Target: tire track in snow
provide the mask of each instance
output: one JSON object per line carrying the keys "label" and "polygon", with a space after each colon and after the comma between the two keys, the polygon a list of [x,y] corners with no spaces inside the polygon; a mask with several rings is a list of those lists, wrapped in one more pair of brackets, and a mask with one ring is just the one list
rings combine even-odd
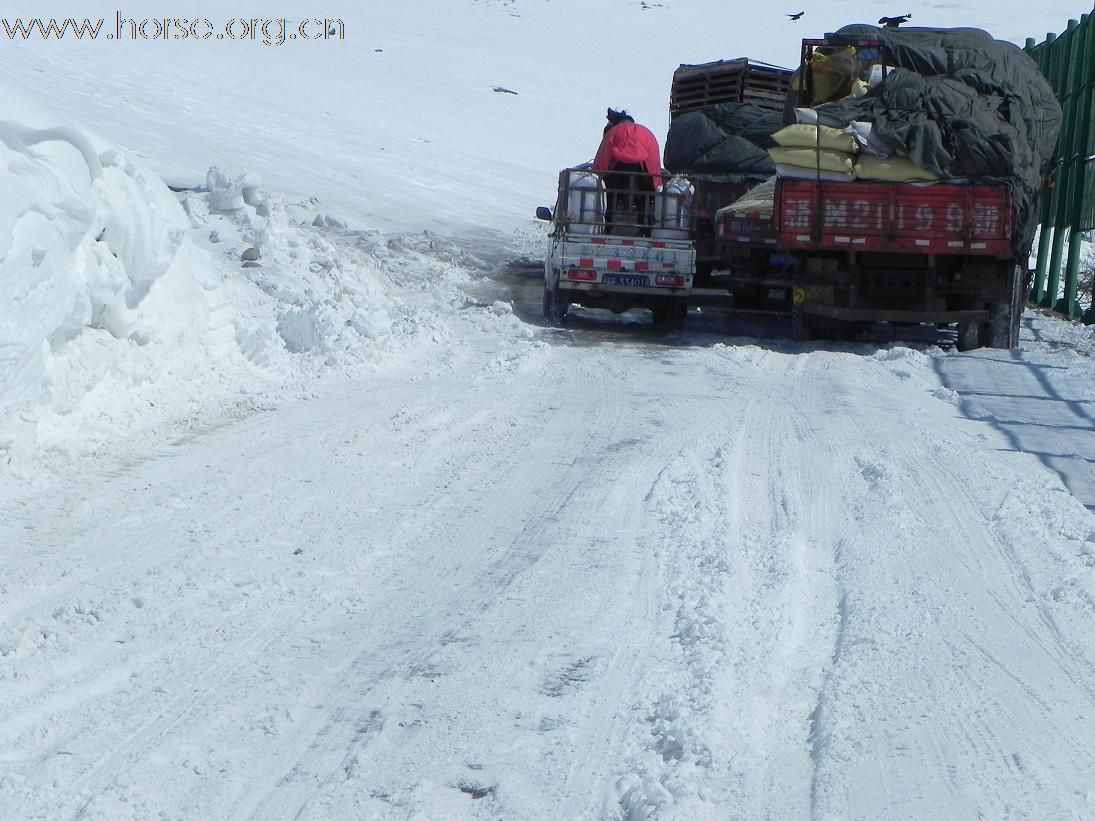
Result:
{"label": "tire track in snow", "polygon": [[[81,771],[83,782],[109,783],[112,775],[124,770],[159,746],[161,741],[187,723],[203,708],[210,711],[210,705],[225,696],[232,688],[223,686],[241,669],[254,666],[254,656],[266,653],[273,644],[282,640],[291,624],[299,619],[299,614],[288,608],[282,608],[248,632],[231,635],[218,650],[221,663],[208,669],[188,669],[166,659],[166,680],[177,678],[178,682],[166,685],[168,691],[181,690],[177,697],[167,699],[156,697],[143,707],[114,700],[140,698],[139,692],[112,696],[104,707],[82,716],[64,715],[64,722],[77,721],[80,726],[76,736],[98,731],[100,739],[122,732],[117,743],[96,751],[98,758],[90,763],[73,759],[66,767],[66,772]],[[90,690],[88,675],[97,675],[90,667],[88,672],[67,677],[49,702],[40,702],[34,713],[24,713],[24,717],[40,725],[47,717],[41,711],[53,703],[55,709],[71,715],[71,708],[81,700],[81,690]],[[126,543],[136,545],[155,542],[158,537],[165,544],[182,542],[182,547],[156,552],[158,558],[171,557],[194,546],[168,516],[169,527],[163,528],[161,522],[153,522],[146,531],[139,530]],[[117,731],[97,729],[96,716],[109,727],[118,722],[110,714],[115,708],[137,717],[150,711],[154,714],[134,731],[121,722]],[[181,646],[193,645],[193,640],[180,631],[173,636],[158,636],[177,653]],[[150,563],[137,562],[134,575],[126,575],[121,582],[113,582],[110,589],[123,588],[146,573]],[[137,663],[138,668],[146,667],[149,659],[164,667],[165,660],[152,650]],[[137,661],[133,656],[114,653],[106,660],[124,664]],[[269,509],[265,495],[258,495],[251,501],[257,501],[262,509]],[[195,630],[193,619],[187,616],[181,630]],[[202,553],[213,557],[222,547],[207,547]],[[96,577],[84,580],[89,585],[108,575],[105,571]],[[320,473],[305,474],[304,482],[314,482]],[[187,569],[187,574],[201,574],[200,564]],[[212,632],[208,626],[194,631],[202,637]],[[10,724],[4,727],[4,733],[18,732],[18,726]],[[87,530],[88,541],[96,542],[95,529]],[[208,657],[208,648],[200,647],[197,658]],[[149,593],[150,609],[155,609],[155,593]],[[232,512],[227,512],[225,525],[235,518]],[[52,606],[47,600],[38,604],[38,609]],[[121,569],[125,559],[119,558],[114,566]],[[171,471],[166,462],[162,470]],[[228,540],[222,540],[220,545],[227,546]],[[198,686],[185,686],[196,681]]]}
{"label": "tire track in snow", "polygon": [[[461,564],[445,575],[445,589],[414,589],[401,580],[398,595],[377,603],[370,612],[383,623],[385,610],[398,613],[398,621],[385,623],[383,643],[361,642],[340,648],[338,652],[351,660],[324,687],[331,692],[356,695],[339,701],[337,708],[325,714],[321,726],[300,737],[309,741],[295,746],[296,755],[279,766],[284,773],[267,791],[254,794],[234,813],[236,818],[304,818],[324,815],[323,801],[334,786],[372,768],[366,760],[379,734],[392,726],[391,703],[400,701],[398,693],[384,692],[436,672],[432,660],[439,650],[457,641],[463,628],[522,571],[539,558],[533,551],[495,555],[484,574],[482,564]],[[508,507],[510,497],[487,486],[483,505],[451,511],[438,517],[451,527],[443,543],[446,553],[463,554],[475,551],[485,524],[488,528]],[[480,436],[491,432],[485,423],[455,438],[457,444],[471,440],[473,449],[480,450],[479,460],[502,471],[511,443],[507,440],[481,442]],[[447,477],[440,485],[457,499],[467,500],[467,487],[479,477],[459,477],[464,458],[446,460]],[[393,533],[395,554],[411,550],[422,537]],[[549,436],[538,440],[530,455],[534,461],[550,461]],[[548,510],[560,508],[574,488],[558,487],[556,501],[547,503]],[[418,556],[425,570],[431,562],[446,561],[441,554]],[[360,732],[360,715],[370,715],[369,732]],[[327,632],[352,634],[352,620],[344,631],[329,625]],[[519,498],[521,487],[506,487]],[[423,578],[428,585],[443,574]]]}
{"label": "tire track in snow", "polygon": [[[1043,746],[1044,741],[1024,735],[1027,726],[1050,727],[1056,742],[1073,748],[1072,761],[1092,761],[1092,745],[1074,724],[1076,716],[1062,705],[1091,702],[1087,670],[1078,670],[1053,632],[1035,629],[1046,622],[1044,597],[1039,597],[999,528],[986,492],[993,482],[979,474],[970,436],[956,436],[930,405],[908,419],[906,444],[880,441],[865,429],[856,442],[862,482],[847,484],[845,506],[852,514],[844,543],[845,613],[837,657],[823,687],[824,722],[831,730],[817,761],[812,816],[865,815],[886,806],[887,812],[918,817],[947,806],[953,813],[1045,815],[1067,814],[1069,784],[1082,783],[1082,763],[1071,772],[1040,772],[1037,784],[1021,782],[1032,773],[1006,764],[1011,749]],[[892,533],[889,543],[875,544],[872,535],[882,530]],[[1031,795],[1047,792],[1041,806],[1026,803]],[[1050,703],[1043,694],[1068,689]],[[1049,665],[1027,661],[1044,655]],[[848,788],[858,773],[859,789]],[[1062,674],[1054,683],[1054,667]]]}
{"label": "tire track in snow", "polygon": [[[552,536],[581,487],[611,469],[611,463],[627,455],[626,450],[598,440],[611,413],[604,375],[585,367],[576,383],[571,376],[560,389],[582,397],[582,411],[567,408],[547,416],[545,428],[515,464],[512,439],[505,437],[487,444],[474,474],[463,479],[468,486],[482,484],[480,476],[489,475],[495,483],[505,477],[503,494],[495,485],[485,485],[477,496],[455,487],[453,495],[462,504],[432,520],[447,522],[446,553],[468,554],[485,545],[477,560],[447,576],[445,591],[433,594],[432,608],[403,615],[386,653],[396,661],[378,670],[375,647],[362,645],[332,687],[340,692],[363,693],[327,721],[295,762],[285,766],[286,774],[269,794],[256,796],[236,817],[323,817],[353,779],[344,779],[348,762],[353,773],[371,773],[376,804],[404,793],[413,801],[413,785],[399,784],[415,766],[394,769],[390,758],[404,759],[424,745],[414,721],[397,722],[396,717],[413,711],[406,694],[423,680],[415,671],[426,670],[448,678],[467,674],[463,667],[469,660],[452,661],[452,648],[481,642],[475,626],[542,557],[563,547]],[[369,707],[386,717],[382,742],[371,736],[366,743],[347,736],[348,717]],[[513,470],[527,463],[561,467],[562,473]],[[591,452],[579,457],[558,451],[563,441],[571,453]],[[279,815],[283,807],[298,808],[296,814]],[[452,801],[462,800],[454,788]],[[386,737],[400,735],[398,743]]]}
{"label": "tire track in snow", "polygon": [[[252,475],[215,491],[227,504],[196,547],[152,565],[162,576],[95,577],[100,597],[115,604],[125,584],[139,583],[148,626],[106,607],[102,625],[74,621],[71,637],[103,637],[118,624],[136,633],[114,654],[97,656],[49,646],[20,650],[22,664],[77,661],[67,689],[54,685],[50,719],[59,747],[11,736],[19,753],[74,752],[53,762],[15,761],[39,795],[0,792],[17,806],[152,817],[167,805],[185,817],[301,817],[463,817],[686,818],[923,815],[935,810],[1035,813],[1037,800],[1066,814],[1081,804],[1070,791],[1090,746],[1049,694],[1067,692],[1006,653],[1009,630],[1042,655],[1066,659],[1068,632],[1042,630],[1038,614],[1059,626],[1060,613],[1045,598],[1044,573],[1022,572],[988,547],[971,557],[952,545],[999,531],[996,519],[963,515],[985,493],[961,465],[974,452],[957,440],[940,445],[948,467],[878,435],[899,407],[915,408],[908,435],[921,448],[939,419],[883,369],[840,367],[840,355],[819,350],[796,358],[749,346],[706,354],[668,349],[579,349],[561,345],[541,362],[544,374],[507,372],[470,387],[458,381],[320,403],[264,418],[266,439],[249,426],[186,444],[179,457],[142,465],[132,478],[163,477],[192,459],[272,477],[274,490],[258,495]],[[1020,730],[1035,724],[1052,726],[1075,753],[1076,772],[1055,770],[1044,739],[1022,740]],[[188,539],[167,490],[152,499],[166,508],[142,538]],[[130,752],[109,725],[130,714],[143,723]],[[116,661],[139,667],[143,676],[122,686],[102,673]],[[280,484],[281,461],[245,458],[273,446],[293,464],[292,479]],[[967,619],[981,653],[952,626],[973,604],[982,618]],[[78,805],[62,784],[93,763]],[[383,436],[355,429],[354,418],[391,420]],[[87,515],[93,544],[107,543],[110,526]],[[208,589],[211,598],[167,584],[172,575]],[[136,541],[137,524],[122,523],[119,550]],[[984,616],[1013,601],[1000,618],[1016,627],[1003,630]],[[1020,684],[984,672],[995,664],[1016,672]],[[921,508],[945,511],[938,528],[919,515]],[[182,704],[186,681],[201,682],[192,704]],[[128,498],[129,486],[115,479],[113,498]]]}
{"label": "tire track in snow", "polygon": [[[966,478],[935,461],[917,460],[919,468],[934,479],[941,499],[952,500],[953,520],[944,523],[946,530],[958,533],[957,546],[985,552],[984,602],[971,601],[967,623],[986,627],[991,620],[999,629],[977,633],[959,627],[943,639],[949,649],[960,662],[953,665],[965,681],[959,686],[952,686],[940,699],[954,700],[955,693],[968,693],[953,716],[954,723],[977,741],[968,747],[969,758],[984,756],[985,749],[997,749],[996,760],[1007,761],[1017,740],[1014,730],[1016,707],[1021,704],[1024,712],[1038,715],[1035,721],[1054,741],[1053,748],[1068,747],[1072,761],[1095,761],[1095,746],[1083,732],[1077,732],[1073,710],[1081,710],[1084,703],[1095,709],[1095,689],[1090,665],[1078,665],[1074,646],[1066,640],[1053,614],[1047,592],[1038,590],[1030,571],[1007,536],[999,531],[996,516],[981,511],[992,509],[973,495]],[[1001,772],[987,779],[976,769],[964,777],[980,784],[987,795],[1024,791],[1000,788]],[[1045,770],[1039,775],[1040,789],[1068,792],[1068,782],[1053,785],[1056,775]],[[1011,769],[1007,777],[1023,778],[1033,773],[1030,768]],[[945,721],[939,723],[939,732],[945,739],[949,724]],[[1007,703],[995,694],[1001,690],[1013,696]],[[979,705],[975,710],[962,709],[965,702]],[[1021,812],[1039,812],[1032,804]],[[995,692],[987,685],[996,681]],[[949,749],[944,756],[954,758]]]}
{"label": "tire track in snow", "polygon": [[808,793],[788,785],[807,783],[810,765],[806,748],[809,714],[818,684],[814,668],[824,664],[818,639],[831,634],[833,569],[823,547],[831,524],[827,495],[805,492],[817,468],[802,443],[808,442],[814,426],[801,410],[817,403],[812,375],[801,360],[744,348],[728,356],[727,369],[711,376],[737,386],[744,405],[739,415],[729,416],[724,440],[709,457],[687,453],[672,464],[653,491],[664,530],[681,542],[662,553],[671,585],[682,590],[677,616],[676,651],[683,658],[671,666],[689,671],[652,691],[648,730],[636,726],[634,746],[644,733],[652,735],[651,752],[634,760],[621,786],[620,811],[622,818],[668,818],[794,816],[809,803]]}
{"label": "tire track in snow", "polygon": [[[812,763],[810,777],[810,818],[824,817],[820,811],[820,779],[821,763],[831,752],[831,730],[827,713],[831,682],[842,660],[848,627],[848,594],[842,583],[838,581],[837,593],[839,597],[837,611],[838,615],[832,652],[820,684],[814,708],[809,715],[808,745]],[[838,545],[835,552],[834,562],[839,580],[845,572],[842,545]]]}
{"label": "tire track in snow", "polygon": [[[770,461],[779,467],[769,478],[774,507],[783,512],[772,528],[791,533],[790,544],[797,545],[796,560],[810,570],[815,581],[808,609],[798,617],[801,625],[813,620],[814,628],[783,660],[788,669],[808,670],[798,674],[799,710],[788,711],[789,724],[797,728],[795,737],[807,753],[805,791],[798,805],[788,803],[789,780],[773,772],[767,783],[763,801],[755,801],[749,814],[763,814],[784,803],[783,814],[799,814],[816,806],[818,767],[828,748],[831,729],[827,720],[828,683],[842,660],[847,634],[849,596],[839,494],[852,461],[847,432],[853,424],[850,397],[834,387],[827,377],[833,356],[822,351],[811,357],[796,357],[787,377],[787,388],[792,401],[781,402],[775,395],[770,401],[783,419],[783,430],[772,438]],[[791,601],[789,607],[803,604]]]}

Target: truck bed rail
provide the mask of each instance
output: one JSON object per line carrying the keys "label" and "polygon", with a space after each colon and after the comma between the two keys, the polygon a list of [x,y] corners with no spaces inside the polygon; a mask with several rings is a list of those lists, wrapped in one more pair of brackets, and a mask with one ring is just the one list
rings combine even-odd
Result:
{"label": "truck bed rail", "polygon": [[560,172],[555,217],[556,230],[564,235],[611,235],[619,237],[644,237],[656,239],[690,240],[692,236],[693,190],[691,184],[681,176],[665,175],[660,189],[656,190],[651,175],[642,172],[616,171],[596,173],[587,168],[573,168]]}
{"label": "truck bed rail", "polygon": [[776,191],[773,223],[780,247],[798,250],[850,250],[974,255],[1007,258],[1013,253],[1010,190],[1003,186],[984,184],[885,182],[867,181],[829,182],[801,179],[781,179]]}

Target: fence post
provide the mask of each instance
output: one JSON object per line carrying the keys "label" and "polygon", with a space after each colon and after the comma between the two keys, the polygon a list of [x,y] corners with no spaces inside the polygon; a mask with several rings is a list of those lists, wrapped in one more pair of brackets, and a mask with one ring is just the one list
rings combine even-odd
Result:
{"label": "fence post", "polygon": [[[1042,217],[1035,280],[1030,300],[1039,306],[1044,306],[1048,294],[1047,279],[1050,257],[1050,251],[1054,243],[1056,232],[1055,217],[1059,190],[1056,183],[1060,168],[1060,137],[1052,159],[1054,163],[1050,173],[1054,183],[1053,187],[1043,192],[1041,204]],[[1056,33],[1049,32],[1043,43],[1035,49],[1034,56],[1043,74],[1057,93],[1058,85],[1057,59],[1058,53]]]}
{"label": "fence post", "polygon": [[[1030,291],[1026,295],[1026,300],[1032,301],[1037,299],[1042,285],[1040,281],[1043,277],[1044,268],[1043,251],[1045,244],[1046,225],[1045,194],[1044,189],[1038,200],[1039,204],[1039,225],[1037,233],[1037,260]],[[1036,41],[1034,37],[1027,37],[1024,46],[1024,51],[1035,60],[1044,76],[1045,74],[1041,62],[1035,53]]]}
{"label": "fence post", "polygon": [[1054,194],[1054,231],[1048,275],[1047,291],[1039,302],[1040,307],[1054,309],[1060,292],[1062,263],[1064,255],[1065,228],[1068,224],[1070,179],[1070,166],[1075,156],[1075,129],[1076,107],[1067,103],[1072,92],[1071,81],[1075,73],[1076,31],[1079,21],[1070,19],[1065,33],[1054,43],[1059,52],[1054,68],[1055,77],[1049,77],[1063,108],[1063,122],[1058,144],[1058,161]]}
{"label": "fence post", "polygon": [[[1042,298],[1045,290],[1045,277],[1048,254],[1053,232],[1050,207],[1052,192],[1044,189],[1039,198],[1039,219],[1038,246],[1034,280],[1030,292],[1026,295],[1029,301],[1036,303]],[[1038,48],[1034,37],[1027,38],[1024,50],[1035,60],[1044,76],[1049,79],[1046,55],[1051,44],[1051,35],[1047,35],[1046,45],[1042,48]]]}
{"label": "fence post", "polygon": [[1074,31],[1075,42],[1072,47],[1073,55],[1069,74],[1068,93],[1069,104],[1072,114],[1070,126],[1072,134],[1066,197],[1068,202],[1069,246],[1065,274],[1063,295],[1054,306],[1054,310],[1072,319],[1078,318],[1082,312],[1077,301],[1078,275],[1082,253],[1082,230],[1084,226],[1084,194],[1090,131],[1089,124],[1091,105],[1091,27],[1087,14],[1081,16],[1080,25]]}

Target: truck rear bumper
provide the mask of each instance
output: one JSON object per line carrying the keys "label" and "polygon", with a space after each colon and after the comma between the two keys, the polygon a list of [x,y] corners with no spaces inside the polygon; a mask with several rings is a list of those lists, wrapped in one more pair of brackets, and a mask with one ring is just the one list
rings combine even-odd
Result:
{"label": "truck rear bumper", "polygon": [[567,291],[575,291],[593,295],[602,295],[623,294],[647,297],[654,299],[674,297],[688,297],[692,292],[691,285],[682,287],[662,286],[628,287],[624,286],[606,285],[599,283],[583,283],[564,280],[560,280],[559,285],[560,290]]}

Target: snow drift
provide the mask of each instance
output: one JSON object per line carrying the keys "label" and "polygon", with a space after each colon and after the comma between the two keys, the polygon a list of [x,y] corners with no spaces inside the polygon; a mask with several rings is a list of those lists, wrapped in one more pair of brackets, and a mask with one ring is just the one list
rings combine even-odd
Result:
{"label": "snow drift", "polygon": [[[88,454],[121,437],[267,405],[287,391],[301,393],[308,378],[335,368],[341,374],[382,367],[392,350],[449,341],[452,306],[468,299],[458,287],[485,265],[450,242],[426,233],[393,236],[350,230],[315,199],[295,203],[265,192],[258,175],[237,168],[210,168],[203,186],[175,193],[134,156],[52,110],[6,79],[0,85],[4,106],[0,126],[0,296],[6,309],[0,317],[0,456],[12,471],[47,458]],[[523,334],[510,311],[488,316]]]}
{"label": "snow drift", "polygon": [[140,351],[150,345],[194,351],[206,344],[210,305],[196,276],[203,257],[187,242],[187,217],[164,184],[143,170],[133,158],[53,113],[9,81],[0,81],[6,111],[0,126],[0,183],[6,191],[0,210],[0,295],[6,307],[0,326],[0,444],[11,449],[23,428],[34,429],[38,442],[49,442],[74,417],[96,416],[98,427],[111,427],[106,402],[122,402],[120,391],[157,377],[155,360]]}

